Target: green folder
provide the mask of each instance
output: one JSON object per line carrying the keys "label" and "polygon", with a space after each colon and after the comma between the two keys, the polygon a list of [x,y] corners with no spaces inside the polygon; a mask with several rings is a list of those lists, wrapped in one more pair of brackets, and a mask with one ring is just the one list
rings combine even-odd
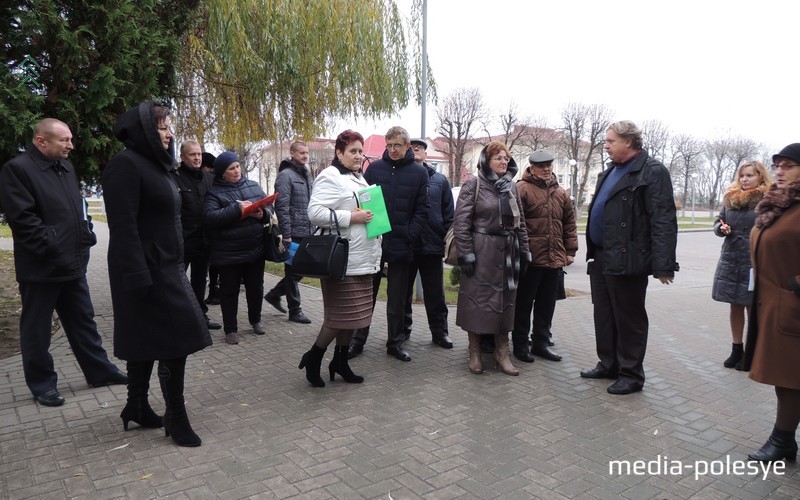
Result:
{"label": "green folder", "polygon": [[362,210],[368,210],[372,211],[373,217],[371,221],[366,224],[368,238],[373,238],[391,231],[391,226],[381,186],[373,186],[360,190],[356,193],[359,205]]}

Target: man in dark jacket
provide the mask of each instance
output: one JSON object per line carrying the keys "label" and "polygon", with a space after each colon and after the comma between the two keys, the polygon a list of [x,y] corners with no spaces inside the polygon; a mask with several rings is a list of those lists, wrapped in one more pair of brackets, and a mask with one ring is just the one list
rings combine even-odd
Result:
{"label": "man in dark jacket", "polygon": [[[288,248],[292,242],[299,243],[306,237],[312,234],[314,229],[308,218],[308,205],[312,190],[313,179],[307,165],[310,151],[304,142],[295,142],[290,147],[290,159],[281,162],[275,184],[275,191],[278,195],[274,205],[284,247]],[[278,311],[285,313],[286,309],[281,305],[281,296],[286,295],[290,321],[303,324],[311,323],[310,319],[305,316],[302,310],[298,283],[302,277],[292,273],[292,265],[284,264],[285,276],[263,298]]]}
{"label": "man in dark jacket", "polygon": [[598,379],[605,378],[617,380],[607,389],[610,394],[628,394],[642,390],[645,379],[643,366],[648,334],[648,319],[645,307],[645,298],[649,274],[659,279],[664,284],[671,284],[678,267],[675,256],[677,240],[677,221],[670,174],[662,163],[648,155],[642,148],[642,132],[632,121],[620,121],[609,125],[604,146],[612,165],[600,175],[594,197],[590,206],[587,227],[587,256],[594,313],[597,353],[599,360],[595,368],[580,372],[582,377]]}
{"label": "man in dark jacket", "polygon": [[201,167],[203,154],[200,144],[196,141],[191,140],[183,142],[180,148],[181,164],[177,170],[177,182],[181,196],[181,222],[183,231],[184,253],[184,269],[191,267],[191,285],[210,330],[216,330],[221,329],[221,325],[208,317],[208,308],[204,300],[209,266],[210,250],[207,237],[203,228],[203,206],[204,200],[213,183],[213,176],[205,172]]}
{"label": "man in dark jacket", "polygon": [[[387,263],[387,354],[403,361],[411,361],[411,355],[401,347],[406,339],[404,323],[409,271],[413,254],[412,249],[414,242],[418,240],[426,223],[428,207],[428,174],[424,167],[415,161],[408,132],[403,127],[391,127],[385,136],[386,146],[382,159],[370,164],[363,176],[369,184],[381,186],[391,225],[391,231],[383,235],[382,248],[382,262]],[[369,328],[357,330],[351,342],[348,355],[352,358],[362,352],[369,332]],[[377,272],[374,279],[372,296],[376,297],[382,274]]]}
{"label": "man in dark jacket", "polygon": [[414,160],[423,165],[429,176],[429,207],[427,221],[423,228],[419,239],[414,242],[413,255],[408,277],[408,284],[405,315],[405,335],[410,335],[412,324],[412,296],[416,277],[418,272],[420,276],[426,313],[433,343],[449,350],[454,346],[448,335],[448,311],[445,299],[443,273],[444,238],[453,222],[454,214],[454,202],[451,187],[447,178],[425,162],[427,143],[424,139],[411,139]]}
{"label": "man in dark jacket", "polygon": [[93,318],[94,311],[85,274],[89,258],[89,249],[96,241],[86,203],[81,195],[74,167],[66,159],[73,148],[71,131],[65,123],[48,117],[35,126],[33,143],[25,152],[6,163],[0,172],[0,203],[13,234],[15,264],[22,305],[20,320],[20,342],[25,380],[35,399],[45,406],[60,406],[65,402],[57,388],[57,376],[49,350],[51,339],[51,322],[53,310],[57,313],[74,354],[89,384],[95,387],[113,384],[127,384],[127,376],[109,361]]}

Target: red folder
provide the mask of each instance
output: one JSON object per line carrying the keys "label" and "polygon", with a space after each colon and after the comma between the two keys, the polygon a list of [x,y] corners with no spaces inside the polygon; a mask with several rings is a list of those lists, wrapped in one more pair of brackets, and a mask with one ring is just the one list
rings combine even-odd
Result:
{"label": "red folder", "polygon": [[278,192],[272,194],[253,203],[246,208],[242,209],[242,213],[241,218],[243,219],[252,213],[256,212],[257,210],[273,204],[278,195]]}

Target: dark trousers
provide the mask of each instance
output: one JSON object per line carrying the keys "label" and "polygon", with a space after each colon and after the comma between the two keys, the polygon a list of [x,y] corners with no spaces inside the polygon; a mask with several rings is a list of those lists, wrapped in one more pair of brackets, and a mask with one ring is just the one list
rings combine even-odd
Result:
{"label": "dark trousers", "polygon": [[302,277],[298,275],[292,274],[292,265],[284,264],[284,276],[266,295],[271,298],[278,298],[285,295],[286,297],[289,313],[291,315],[301,311],[301,304],[300,293],[298,284]]}
{"label": "dark trousers", "polygon": [[412,325],[412,308],[414,285],[417,273],[419,271],[423,292],[423,298],[430,330],[433,337],[440,337],[448,334],[447,320],[448,316],[448,309],[445,301],[443,275],[443,264],[441,256],[416,254],[409,268],[404,319],[404,334],[410,334]]}
{"label": "dark trousers", "polygon": [[599,360],[598,367],[608,371],[618,371],[621,379],[644,383],[645,377],[643,366],[648,336],[649,323],[645,307],[646,290],[648,285],[648,275],[626,276],[616,276],[590,271],[590,283],[593,306],[597,352]]}
{"label": "dark trousers", "polygon": [[[405,308],[407,293],[410,262],[393,262],[388,264],[386,275],[387,283],[387,337],[386,348],[399,348],[405,340],[404,322],[405,318]],[[352,340],[352,344],[364,346],[369,334],[369,327],[356,330]],[[373,308],[382,277],[382,273],[376,273],[373,277]]]}
{"label": "dark trousers", "polygon": [[201,309],[204,314],[208,313],[208,308],[204,301],[209,265],[209,261],[210,255],[202,253],[200,254],[184,254],[184,265],[186,270],[191,267],[190,274],[190,283]]}
{"label": "dark trousers", "polygon": [[99,383],[117,371],[117,367],[109,361],[94,319],[94,311],[86,278],[82,277],[76,280],[54,283],[37,283],[23,282],[19,284],[22,307],[20,319],[20,342],[24,375],[27,385],[35,397],[57,388],[57,376],[49,350],[51,342],[51,322],[53,311],[57,313],[70,346],[86,379],[89,384]]}
{"label": "dark trousers", "polygon": [[208,274],[208,280],[209,288],[218,288],[219,280],[219,274],[217,266],[209,265]]}
{"label": "dark trousers", "polygon": [[224,333],[238,332],[238,301],[240,286],[244,282],[248,314],[248,319],[251,324],[261,322],[261,311],[263,296],[264,268],[264,259],[259,259],[252,263],[223,266],[218,266],[219,274],[219,290],[220,306],[223,319]]}
{"label": "dark trousers", "polygon": [[[520,278],[517,290],[513,331],[512,338],[515,349],[523,350],[527,348],[528,335],[532,330],[534,345],[537,341],[541,344],[549,342],[550,330],[556,302],[559,273],[559,268],[529,267],[526,272]],[[531,326],[531,313],[533,313],[533,321]]]}

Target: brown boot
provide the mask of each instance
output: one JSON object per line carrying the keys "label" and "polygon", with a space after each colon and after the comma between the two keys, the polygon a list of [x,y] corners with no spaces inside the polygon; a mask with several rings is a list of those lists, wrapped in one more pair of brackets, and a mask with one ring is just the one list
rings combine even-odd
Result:
{"label": "brown boot", "polygon": [[483,369],[481,357],[480,340],[480,335],[473,333],[468,333],[469,345],[468,349],[469,351],[469,371],[474,374],[479,374],[483,373]]}
{"label": "brown boot", "polygon": [[497,367],[499,367],[503,373],[513,376],[519,376],[519,370],[514,367],[509,358],[509,344],[508,333],[504,334],[497,334],[494,336],[495,340],[495,350],[494,357]]}

